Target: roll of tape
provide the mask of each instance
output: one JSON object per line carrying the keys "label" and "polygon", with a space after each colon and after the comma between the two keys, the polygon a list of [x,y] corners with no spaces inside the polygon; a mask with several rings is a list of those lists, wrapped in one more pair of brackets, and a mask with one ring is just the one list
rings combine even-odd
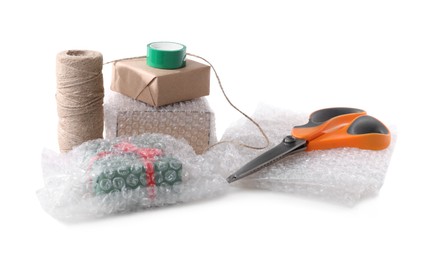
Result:
{"label": "roll of tape", "polygon": [[147,45],[147,64],[152,67],[156,68],[165,69],[175,69],[180,68],[185,66],[186,46],[178,43],[170,42],[154,42]]}

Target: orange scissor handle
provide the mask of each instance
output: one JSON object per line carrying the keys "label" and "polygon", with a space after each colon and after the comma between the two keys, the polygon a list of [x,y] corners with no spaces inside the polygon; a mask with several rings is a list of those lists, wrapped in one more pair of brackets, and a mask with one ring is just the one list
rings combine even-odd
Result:
{"label": "orange scissor handle", "polygon": [[357,117],[351,124],[349,124],[336,130],[336,131],[324,134],[308,142],[307,147],[307,151],[328,149],[340,147],[349,147],[372,150],[381,150],[386,148],[389,146],[391,139],[391,134],[387,127],[381,122],[375,118],[367,115]]}
{"label": "orange scissor handle", "polygon": [[354,108],[340,107],[335,108],[329,108],[323,109],[316,111],[310,115],[309,121],[306,125],[296,126],[292,129],[292,136],[309,141],[314,139],[322,135],[336,130],[350,124],[354,119],[367,113],[363,110]]}
{"label": "orange scissor handle", "polygon": [[320,150],[341,147],[353,147],[362,149],[377,150],[385,149],[389,146],[391,138],[390,133],[386,126],[374,117],[367,116],[365,111],[360,109],[339,107],[341,108],[330,108],[319,110],[311,114],[307,124],[300,126],[295,126],[292,131],[292,135],[297,138],[303,139],[308,141],[307,147],[307,151],[312,150]]}

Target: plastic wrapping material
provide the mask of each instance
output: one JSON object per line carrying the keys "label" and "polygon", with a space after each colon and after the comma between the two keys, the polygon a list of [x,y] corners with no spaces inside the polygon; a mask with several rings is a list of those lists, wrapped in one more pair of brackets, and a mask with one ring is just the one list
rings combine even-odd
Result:
{"label": "plastic wrapping material", "polygon": [[216,142],[215,123],[214,115],[209,106],[205,97],[156,108],[111,91],[105,105],[105,122],[106,138],[113,138],[119,136],[128,136],[137,135],[145,133],[159,133],[171,135],[177,138],[185,138],[193,148],[197,154],[203,153],[208,146]]}
{"label": "plastic wrapping material", "polygon": [[146,134],[132,137],[122,137],[111,140],[104,140],[100,139],[84,143],[65,154],[60,154],[50,151],[43,151],[42,164],[45,187],[38,191],[38,197],[44,209],[54,217],[61,220],[70,221],[106,216],[112,214],[135,211],[153,207],[192,201],[221,194],[228,188],[228,184],[224,178],[218,174],[210,161],[205,161],[201,156],[197,156],[186,142],[169,136],[157,134]]}
{"label": "plastic wrapping material", "polygon": [[[327,150],[304,152],[290,156],[263,169],[241,180],[231,183],[236,186],[277,191],[316,197],[349,205],[353,205],[361,199],[378,194],[383,183],[395,143],[395,132],[390,128],[392,135],[391,145],[387,149],[379,151],[364,150],[352,148],[342,148]],[[285,136],[289,135],[293,126],[305,124],[308,120],[309,114],[296,114],[291,112],[265,106],[261,106],[255,113],[254,118],[261,125],[268,135],[271,141],[269,149],[281,142]],[[220,158],[222,174],[226,177],[260,154],[265,151],[257,151],[230,144],[220,144],[204,155],[209,158]],[[263,145],[263,138],[258,134],[254,125],[245,120],[241,120],[227,130],[223,136],[222,140],[235,140],[252,145]]]}

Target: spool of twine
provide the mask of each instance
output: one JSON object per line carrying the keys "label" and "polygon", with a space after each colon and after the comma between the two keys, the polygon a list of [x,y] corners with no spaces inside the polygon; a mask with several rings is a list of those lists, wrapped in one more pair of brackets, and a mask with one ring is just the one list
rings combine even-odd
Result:
{"label": "spool of twine", "polygon": [[56,68],[57,80],[57,93],[56,93],[58,117],[58,138],[59,148],[61,152],[66,152],[86,141],[99,138],[102,138],[104,121],[103,116],[103,102],[104,94],[102,70],[103,62],[103,58],[101,53],[95,51],[81,50],[70,50],[59,53],[57,56]]}

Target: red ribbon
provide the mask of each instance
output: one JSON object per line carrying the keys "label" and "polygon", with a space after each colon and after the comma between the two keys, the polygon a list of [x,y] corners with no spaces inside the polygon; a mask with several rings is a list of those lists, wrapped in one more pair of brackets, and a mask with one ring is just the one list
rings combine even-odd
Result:
{"label": "red ribbon", "polygon": [[88,170],[93,166],[94,162],[106,156],[111,154],[134,153],[140,156],[143,162],[143,164],[146,168],[146,179],[147,185],[150,189],[150,195],[149,193],[150,198],[155,198],[155,185],[156,187],[155,179],[155,175],[153,162],[155,161],[155,157],[163,155],[163,150],[156,148],[140,148],[130,143],[126,142],[116,144],[113,146],[116,150],[113,152],[104,151],[99,153],[91,159],[89,165]]}

